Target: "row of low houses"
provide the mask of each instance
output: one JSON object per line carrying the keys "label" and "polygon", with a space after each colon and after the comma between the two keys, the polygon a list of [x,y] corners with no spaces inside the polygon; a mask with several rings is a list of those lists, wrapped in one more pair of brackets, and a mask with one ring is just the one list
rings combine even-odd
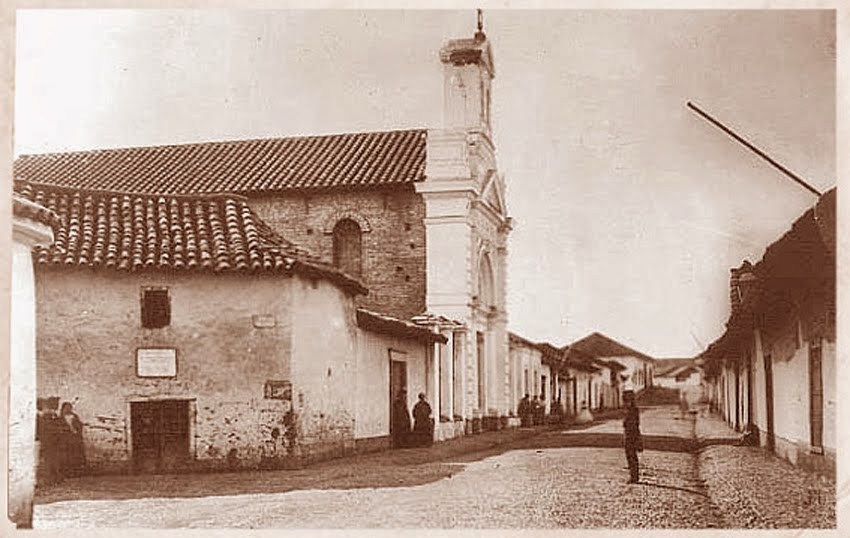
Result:
{"label": "row of low houses", "polygon": [[510,332],[510,354],[513,371],[511,394],[515,402],[527,395],[539,399],[547,414],[578,415],[583,409],[592,412],[607,409],[615,409],[622,406],[622,395],[625,390],[640,392],[652,385],[655,362],[652,358],[599,333],[594,333],[573,343],[559,347],[546,342],[533,342]]}
{"label": "row of low houses", "polygon": [[784,236],[768,247],[762,259],[756,265],[746,262],[731,271],[730,286],[731,313],[726,330],[700,357],[704,362],[710,405],[736,430],[748,435],[750,440],[805,468],[834,473],[836,444],[836,192],[834,188],[819,198],[818,202],[795,222]]}

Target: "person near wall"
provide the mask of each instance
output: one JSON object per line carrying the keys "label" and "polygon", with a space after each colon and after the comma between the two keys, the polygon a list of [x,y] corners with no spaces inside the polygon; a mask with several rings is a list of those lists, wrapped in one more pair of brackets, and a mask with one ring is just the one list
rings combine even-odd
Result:
{"label": "person near wall", "polygon": [[626,415],[623,422],[624,432],[624,444],[630,475],[628,483],[637,483],[639,479],[639,467],[638,452],[643,452],[643,443],[640,428],[639,412],[633,391],[626,391],[624,394],[624,402],[626,406]]}
{"label": "person near wall", "polygon": [[296,455],[296,448],[298,435],[297,430],[297,416],[294,410],[291,407],[285,414],[283,419],[284,427],[284,433],[283,435],[285,443],[287,455],[292,456]]}
{"label": "person near wall", "polygon": [[411,420],[409,411],[407,405],[407,394],[406,390],[400,390],[397,395],[393,403],[392,424],[392,440],[394,448],[401,448],[407,446],[411,428]]}
{"label": "person near wall", "polygon": [[542,425],[545,413],[545,408],[544,404],[543,399],[536,395],[533,400],[533,419],[534,425]]}
{"label": "person near wall", "polygon": [[529,394],[525,394],[525,395],[520,401],[518,407],[517,412],[521,420],[521,427],[527,427],[531,426],[531,403]]}
{"label": "person near wall", "polygon": [[85,466],[85,458],[82,431],[84,427],[77,414],[73,410],[73,405],[69,402],[64,402],[61,407],[59,422],[61,429],[60,452],[62,472],[64,476],[79,476],[82,472]]}
{"label": "person near wall", "polygon": [[39,447],[39,457],[37,481],[39,485],[47,486],[57,483],[61,477],[60,461],[61,451],[60,442],[62,429],[58,412],[59,398],[37,398],[36,440]]}
{"label": "person near wall", "polygon": [[413,431],[417,446],[429,446],[433,444],[433,430],[434,422],[432,416],[432,410],[430,404],[427,402],[425,393],[418,393],[418,403],[413,407],[413,416],[414,422]]}

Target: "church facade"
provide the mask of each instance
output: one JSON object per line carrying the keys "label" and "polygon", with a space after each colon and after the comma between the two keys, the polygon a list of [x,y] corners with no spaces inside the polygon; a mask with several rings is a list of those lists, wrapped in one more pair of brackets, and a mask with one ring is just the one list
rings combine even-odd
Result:
{"label": "church facade", "polygon": [[508,351],[506,292],[507,238],[512,225],[505,204],[505,180],[498,171],[491,128],[491,86],[495,73],[491,45],[481,30],[471,38],[451,40],[439,51],[444,73],[443,128],[114,149],[20,157],[15,164],[15,179],[46,185],[96,191],[189,196],[229,193],[244,197],[250,210],[279,234],[363,283],[369,293],[357,298],[357,306],[373,312],[415,322],[442,333],[449,342],[434,347],[428,373],[429,396],[439,423],[437,438],[449,437],[471,429],[473,424],[506,424],[505,418],[516,407],[512,397],[513,374]]}

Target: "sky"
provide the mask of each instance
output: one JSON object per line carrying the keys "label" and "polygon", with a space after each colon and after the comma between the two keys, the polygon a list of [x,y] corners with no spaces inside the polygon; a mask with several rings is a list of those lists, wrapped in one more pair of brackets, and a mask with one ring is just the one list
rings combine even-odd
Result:
{"label": "sky", "polygon": [[[823,192],[835,185],[835,17],[830,11],[542,11],[486,10],[485,29],[494,51],[493,125],[499,171],[506,176],[508,210],[516,223],[509,239],[508,284],[509,329],[529,339],[563,345],[597,330],[654,357],[692,357],[722,333],[729,312],[728,271],[746,259],[755,262],[815,200],[814,196],[686,108],[691,100]],[[475,10],[416,11],[30,10],[16,12],[15,154],[393,129],[441,127],[443,73],[437,51],[449,38],[470,37],[475,29]]]}

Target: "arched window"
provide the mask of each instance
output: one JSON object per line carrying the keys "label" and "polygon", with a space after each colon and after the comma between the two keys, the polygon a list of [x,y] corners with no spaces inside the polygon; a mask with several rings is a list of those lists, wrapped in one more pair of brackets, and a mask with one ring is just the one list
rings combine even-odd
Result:
{"label": "arched window", "polygon": [[360,277],[362,272],[362,260],[361,229],[356,221],[349,219],[343,219],[336,224],[333,230],[333,264],[344,272],[352,276]]}
{"label": "arched window", "polygon": [[488,255],[484,253],[479,265],[479,273],[478,294],[480,303],[484,308],[489,309],[496,305],[493,271]]}

